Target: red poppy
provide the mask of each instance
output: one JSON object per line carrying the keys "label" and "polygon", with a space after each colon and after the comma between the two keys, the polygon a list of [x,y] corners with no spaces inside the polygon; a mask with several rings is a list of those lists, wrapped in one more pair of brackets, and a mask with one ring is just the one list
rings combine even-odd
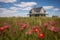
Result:
{"label": "red poppy", "polygon": [[9,25],[4,25],[4,28],[7,29],[11,26]]}
{"label": "red poppy", "polygon": [[33,32],[37,32],[38,34],[39,30],[37,27],[33,27],[32,30],[33,28]]}
{"label": "red poppy", "polygon": [[38,38],[44,38],[44,34],[42,33],[38,33]]}
{"label": "red poppy", "polygon": [[19,28],[21,30],[23,30],[28,27],[28,24],[26,23],[22,24],[21,24]]}
{"label": "red poppy", "polygon": [[52,27],[48,27],[48,29],[54,32],[60,32],[60,28],[58,27],[50,26]]}
{"label": "red poppy", "polygon": [[47,22],[43,24],[45,25],[43,26],[48,27],[49,23],[50,22]]}
{"label": "red poppy", "polygon": [[28,35],[32,34],[32,30],[29,30],[25,33]]}
{"label": "red poppy", "polygon": [[24,28],[25,28],[29,25],[26,23],[25,23],[20,26]]}
{"label": "red poppy", "polygon": [[54,31],[54,26],[49,27],[51,26],[48,27],[46,28],[52,31]]}
{"label": "red poppy", "polygon": [[0,27],[0,31],[2,31],[6,29],[4,27]]}
{"label": "red poppy", "polygon": [[60,27],[55,27],[54,30],[54,32],[60,32]]}
{"label": "red poppy", "polygon": [[53,26],[57,24],[56,22],[52,21],[48,22]]}
{"label": "red poppy", "polygon": [[22,27],[20,27],[19,30],[24,30],[24,28]]}

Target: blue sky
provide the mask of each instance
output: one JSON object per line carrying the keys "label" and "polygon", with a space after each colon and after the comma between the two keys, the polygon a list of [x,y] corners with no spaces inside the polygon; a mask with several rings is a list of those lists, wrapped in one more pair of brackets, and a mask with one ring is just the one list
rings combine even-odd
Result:
{"label": "blue sky", "polygon": [[30,13],[29,12],[32,8],[37,7],[42,7],[47,11],[45,12],[49,15],[47,16],[54,16],[52,15],[60,16],[60,0],[0,0],[0,17],[12,17],[13,16],[20,17],[18,16],[23,17],[27,17],[29,15],[26,15]]}

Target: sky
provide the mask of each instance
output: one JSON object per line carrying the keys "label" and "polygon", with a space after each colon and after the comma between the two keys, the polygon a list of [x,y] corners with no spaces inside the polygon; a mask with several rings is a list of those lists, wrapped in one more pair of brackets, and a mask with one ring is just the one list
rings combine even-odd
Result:
{"label": "sky", "polygon": [[28,17],[29,12],[32,8],[39,7],[43,7],[44,9],[45,11],[46,9],[46,14],[47,14],[49,15],[46,15],[50,17],[54,15],[55,17],[55,15],[60,17],[60,0],[0,0],[0,17],[14,17],[12,16],[19,17]]}

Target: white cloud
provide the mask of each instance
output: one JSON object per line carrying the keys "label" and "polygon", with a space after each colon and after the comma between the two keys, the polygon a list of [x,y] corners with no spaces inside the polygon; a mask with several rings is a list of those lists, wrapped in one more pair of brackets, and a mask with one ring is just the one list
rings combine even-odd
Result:
{"label": "white cloud", "polygon": [[54,8],[54,6],[43,6],[44,9],[50,9]]}
{"label": "white cloud", "polygon": [[28,7],[24,8],[20,8],[20,10],[31,10],[33,8],[31,7]]}
{"label": "white cloud", "polygon": [[16,0],[0,0],[0,2],[6,2],[4,3],[12,2],[16,2]]}
{"label": "white cloud", "polygon": [[13,11],[14,10],[31,10],[33,8],[31,7],[27,7],[21,8],[13,7],[8,8]]}
{"label": "white cloud", "polygon": [[12,10],[4,8],[0,8],[0,17],[7,17],[18,16],[17,12],[18,14],[18,11],[14,10]]}
{"label": "white cloud", "polygon": [[56,11],[60,10],[59,8],[55,8],[54,6],[43,6],[43,7],[45,10],[50,9]]}
{"label": "white cloud", "polygon": [[11,7],[8,9],[13,10],[19,10],[19,8],[15,7]]}
{"label": "white cloud", "polygon": [[28,7],[33,6],[38,4],[35,2],[22,2],[19,4],[13,4],[16,6],[23,7],[27,7],[30,6]]}
{"label": "white cloud", "polygon": [[12,13],[17,11],[15,10],[11,10],[4,8],[0,8],[0,12],[5,14],[6,13]]}
{"label": "white cloud", "polygon": [[20,9],[22,8],[12,7],[8,8],[10,9],[4,8],[0,8],[0,17],[13,17],[11,16],[19,17],[19,16],[23,17],[27,17],[27,14],[24,12],[22,13],[17,10],[29,10],[31,8],[29,7],[25,9],[25,8]]}
{"label": "white cloud", "polygon": [[52,10],[56,11],[60,10],[59,8],[55,8]]}
{"label": "white cloud", "polygon": [[24,10],[31,10],[33,6],[37,5],[37,3],[35,2],[22,2],[19,4],[13,4],[16,6],[21,7],[17,9]]}

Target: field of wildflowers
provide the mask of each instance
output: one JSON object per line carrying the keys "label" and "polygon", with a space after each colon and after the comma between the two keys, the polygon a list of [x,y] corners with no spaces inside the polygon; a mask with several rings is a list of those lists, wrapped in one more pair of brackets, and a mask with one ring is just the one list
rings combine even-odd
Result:
{"label": "field of wildflowers", "polygon": [[20,17],[16,18],[17,17],[13,17],[11,18],[0,18],[0,40],[60,40],[60,18],[50,18],[40,17],[42,18],[38,17],[34,17],[28,18],[30,17],[24,18],[21,17],[20,19]]}

